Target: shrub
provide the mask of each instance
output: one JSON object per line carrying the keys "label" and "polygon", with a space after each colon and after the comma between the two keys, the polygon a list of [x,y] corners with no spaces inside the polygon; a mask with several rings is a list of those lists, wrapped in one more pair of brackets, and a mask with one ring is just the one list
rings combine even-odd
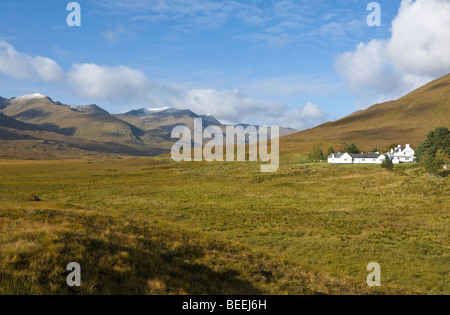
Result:
{"label": "shrub", "polygon": [[323,160],[325,159],[323,152],[318,145],[315,145],[313,148],[311,153],[310,154],[310,160],[314,161]]}
{"label": "shrub", "polygon": [[436,175],[442,172],[443,164],[450,164],[450,131],[445,127],[440,127],[431,132],[427,135],[427,139],[420,144],[416,154],[417,154],[417,158],[420,163],[430,175]]}
{"label": "shrub", "polygon": [[326,154],[326,157],[329,157],[330,155],[335,153],[334,147],[329,147]]}
{"label": "shrub", "polygon": [[358,149],[358,147],[353,143],[350,145],[346,145],[344,149],[344,152],[346,152],[350,154],[358,154],[362,152]]}
{"label": "shrub", "polygon": [[389,171],[392,171],[394,167],[394,165],[390,157],[388,156],[390,155],[386,155],[385,161],[384,159],[381,165],[381,167]]}

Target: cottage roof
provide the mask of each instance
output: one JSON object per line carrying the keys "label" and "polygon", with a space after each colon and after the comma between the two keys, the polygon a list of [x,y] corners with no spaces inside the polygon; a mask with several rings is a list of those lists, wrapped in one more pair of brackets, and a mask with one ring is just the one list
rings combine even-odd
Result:
{"label": "cottage roof", "polygon": [[381,154],[373,153],[363,153],[359,154],[349,154],[353,157],[351,158],[357,158],[366,159],[364,158],[371,159],[375,159],[379,158]]}
{"label": "cottage roof", "polygon": [[334,158],[340,158],[346,153],[335,153],[331,154],[328,158],[332,158],[334,154]]}

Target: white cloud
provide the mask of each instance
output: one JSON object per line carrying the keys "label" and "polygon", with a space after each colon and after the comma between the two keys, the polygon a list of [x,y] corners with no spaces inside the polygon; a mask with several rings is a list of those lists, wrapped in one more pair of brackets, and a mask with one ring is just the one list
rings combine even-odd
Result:
{"label": "white cloud", "polygon": [[80,64],[73,66],[67,77],[77,94],[82,97],[100,104],[107,102],[117,111],[122,111],[144,107],[162,107],[166,106],[184,109],[189,109],[200,114],[210,114],[226,123],[239,123],[244,122],[253,124],[278,125],[302,129],[324,122],[327,117],[316,105],[308,104],[302,109],[291,109],[283,103],[255,99],[236,89],[221,90],[213,89],[196,89],[184,90],[168,85],[156,83],[145,76],[143,72],[123,66],[111,67],[92,64]]}
{"label": "white cloud", "polygon": [[18,52],[8,43],[4,41],[0,41],[0,72],[14,78],[21,79],[42,80],[48,82],[61,80],[63,77],[63,71],[57,63],[51,59],[39,56],[33,57],[23,53]]}
{"label": "white cloud", "polygon": [[417,75],[424,74],[434,76],[450,71],[450,1],[446,0],[418,0],[414,2],[404,0],[400,9],[398,17],[393,21],[392,28],[392,37],[387,48],[393,62],[398,69],[402,71]]}
{"label": "white cloud", "polygon": [[178,90],[167,85],[159,84],[149,79],[142,71],[123,66],[102,66],[94,64],[75,64],[71,69],[67,75],[68,81],[74,92],[86,99],[89,99],[98,103],[107,102],[113,105],[115,110],[120,110],[119,106],[130,108],[130,106],[150,106],[164,104],[174,104],[181,96]]}
{"label": "white cloud", "polygon": [[253,124],[270,125],[276,125],[296,128],[301,130],[318,124],[326,121],[327,115],[316,105],[309,103],[302,108],[292,109],[281,102],[265,101],[252,98],[238,90],[220,90],[210,89],[208,90],[191,90],[186,93],[186,97],[184,103],[189,108],[200,113],[207,113],[212,115],[227,123],[240,123],[244,122]]}
{"label": "white cloud", "polygon": [[[219,90],[215,89],[181,89],[171,85],[158,83],[146,76],[142,71],[121,65],[117,66],[105,66],[89,63],[71,65],[71,69],[65,74],[56,62],[48,58],[40,57],[33,57],[17,52],[12,46],[5,42],[0,42],[0,72],[8,76],[21,79],[30,79],[44,81],[57,81],[69,92],[74,93],[91,103],[95,102],[113,112],[118,112],[145,107],[162,107],[166,106],[184,109],[190,109],[200,114],[210,114],[226,123],[244,123],[267,125],[277,125],[302,129],[324,122],[326,115],[315,105],[308,103],[304,108],[292,109],[283,103],[256,99],[236,89]],[[289,89],[281,93],[294,93]],[[290,88],[297,89],[301,87],[296,86]]]}
{"label": "white cloud", "polygon": [[274,118],[275,124],[282,126],[295,128],[299,130],[303,130],[309,128],[314,127],[329,120],[328,115],[323,112],[317,105],[308,102],[304,107],[295,109],[288,109],[284,111],[282,116]]}
{"label": "white cloud", "polygon": [[362,43],[358,45],[355,51],[343,53],[337,60],[335,67],[340,76],[347,82],[350,90],[359,97],[359,103],[363,108],[375,101],[383,101],[397,98],[410,91],[417,88],[433,79],[444,75],[450,72],[450,18],[450,0],[403,0],[398,15],[393,21],[391,38],[383,40],[373,40],[367,43]]}
{"label": "white cloud", "polygon": [[107,66],[101,66],[94,64],[75,64],[68,74],[68,78],[78,93],[90,98],[110,100],[135,97],[141,94],[148,84],[147,79],[141,71],[135,70],[128,67],[122,66],[111,67]]}

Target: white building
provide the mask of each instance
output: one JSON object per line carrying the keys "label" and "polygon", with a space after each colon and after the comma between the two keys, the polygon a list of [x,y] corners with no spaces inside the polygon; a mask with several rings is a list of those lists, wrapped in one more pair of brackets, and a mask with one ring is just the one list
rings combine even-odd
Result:
{"label": "white building", "polygon": [[415,155],[415,151],[411,148],[409,144],[407,144],[406,147],[402,147],[400,144],[396,149],[392,149],[390,153],[388,153],[395,164],[404,163],[414,163],[416,160]]}
{"label": "white building", "polygon": [[392,149],[391,152],[385,154],[375,153],[362,153],[358,154],[340,153],[331,154],[328,158],[328,163],[337,164],[381,164],[386,158],[388,154],[394,164],[407,163],[415,163],[415,152],[408,143],[405,148],[400,145],[395,149]]}

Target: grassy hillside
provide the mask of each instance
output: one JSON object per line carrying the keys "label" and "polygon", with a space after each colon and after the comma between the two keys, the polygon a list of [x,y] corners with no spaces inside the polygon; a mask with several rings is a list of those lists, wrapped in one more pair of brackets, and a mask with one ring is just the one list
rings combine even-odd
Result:
{"label": "grassy hillside", "polygon": [[[430,178],[420,167],[413,165],[397,166],[394,172],[382,172],[377,165],[353,165],[301,164],[285,160],[276,174],[262,174],[257,163],[176,163],[164,158],[142,159],[55,161],[0,161],[0,227],[5,233],[0,233],[0,293],[68,293],[231,294],[239,294],[390,293],[449,294],[450,224],[450,188],[448,179]],[[72,290],[65,286],[66,266],[71,260],[82,264],[83,287]],[[374,261],[382,265],[382,288],[370,289],[366,286],[367,264]],[[31,193],[40,198],[41,202],[32,201]]]}
{"label": "grassy hillside", "polygon": [[68,136],[55,132],[45,130],[33,125],[27,124],[4,115],[0,113],[0,158],[39,159],[69,159],[85,157],[108,157],[123,155],[157,155],[166,151],[157,148],[153,149],[152,148],[132,147],[118,143],[105,143]]}
{"label": "grassy hillside", "polygon": [[45,97],[41,98],[34,98],[14,99],[0,110],[5,115],[25,123],[36,126],[42,129],[78,138],[103,142],[112,142],[130,145],[142,149],[148,148],[157,149],[168,149],[171,145],[164,139],[153,136],[147,133],[133,125],[127,123],[111,115],[97,106],[93,105],[89,106],[68,106],[53,102],[51,99]]}
{"label": "grassy hillside", "polygon": [[[63,155],[57,147],[42,147],[38,143],[14,142],[18,140],[45,140],[56,141],[58,146],[62,145],[72,150],[75,157],[81,154],[89,155],[101,153],[129,155],[157,155],[169,151],[173,143],[158,135],[148,133],[111,115],[96,105],[86,106],[68,106],[57,103],[46,97],[39,97],[35,98],[20,98],[9,100],[3,99],[0,108],[0,144],[5,150],[1,156],[20,156],[24,158],[57,158]],[[56,153],[53,157],[50,152]]]}
{"label": "grassy hillside", "polygon": [[281,142],[281,150],[286,153],[299,152],[309,152],[314,144],[321,144],[324,149],[331,145],[338,149],[343,148],[344,144],[353,142],[366,152],[376,147],[383,149],[392,144],[410,144],[415,147],[426,138],[428,133],[438,127],[450,127],[450,74],[420,88],[397,100],[375,105],[366,110],[357,112],[349,116],[334,122],[330,122],[312,129],[293,134],[283,138]]}
{"label": "grassy hillside", "polygon": [[[170,109],[159,112],[148,112],[144,109],[140,110],[136,110],[122,115],[115,115],[115,117],[119,118],[143,130],[154,133],[158,133],[170,137],[172,130],[177,126],[187,126],[190,130],[194,130],[194,118],[202,118],[203,126],[205,128],[211,126],[220,126],[225,135],[227,127],[212,116],[204,116],[198,115],[189,110]],[[283,136],[296,132],[297,130],[290,128],[280,127],[279,134]],[[240,124],[241,127],[247,128],[249,124]]]}
{"label": "grassy hillside", "polygon": [[198,115],[189,110],[181,110],[169,109],[161,112],[148,112],[144,115],[142,115],[141,110],[134,111],[121,115],[114,115],[117,117],[143,130],[150,131],[164,129],[169,135],[175,126],[186,126],[193,130],[194,128],[194,118],[204,118],[204,126],[215,125],[221,125],[215,118]]}

